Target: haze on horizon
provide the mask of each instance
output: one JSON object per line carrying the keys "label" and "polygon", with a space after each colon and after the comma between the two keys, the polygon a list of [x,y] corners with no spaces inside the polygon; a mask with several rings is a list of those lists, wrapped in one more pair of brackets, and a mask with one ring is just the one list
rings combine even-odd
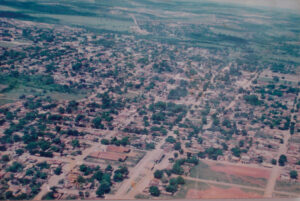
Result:
{"label": "haze on horizon", "polygon": [[249,6],[253,6],[257,7],[258,6],[276,8],[289,9],[297,11],[300,11],[300,1],[298,0],[211,0],[213,1],[223,3],[227,3],[225,2],[231,3],[244,5]]}

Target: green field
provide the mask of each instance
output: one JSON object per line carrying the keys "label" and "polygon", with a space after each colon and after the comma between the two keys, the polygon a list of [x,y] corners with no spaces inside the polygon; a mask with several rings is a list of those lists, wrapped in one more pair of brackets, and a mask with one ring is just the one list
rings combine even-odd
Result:
{"label": "green field", "polygon": [[211,170],[209,166],[200,160],[197,166],[192,167],[190,174],[191,177],[202,179],[217,181],[229,183],[244,185],[251,186],[263,187],[267,184],[267,180],[263,178],[241,177],[233,175],[226,174],[222,172],[218,172]]}
{"label": "green field", "polygon": [[300,195],[300,182],[296,182],[282,181],[277,180],[275,188],[275,190],[286,192],[296,193]]}
{"label": "green field", "polygon": [[[187,0],[158,1],[154,0],[112,0],[108,1],[100,0],[93,0],[85,1],[81,0],[61,1],[55,0],[17,1],[0,0],[0,17],[14,18],[42,22],[80,27],[99,33],[110,33],[129,34],[137,37],[165,43],[202,47],[223,54],[223,59],[216,61],[225,64],[231,61],[235,61],[239,64],[247,63],[249,70],[266,67],[272,64],[276,64],[273,70],[285,73],[291,73],[295,71],[296,66],[300,64],[299,39],[300,28],[299,26],[300,16],[297,10],[288,9],[270,8],[262,6],[235,4],[226,2],[205,0],[201,1]],[[136,29],[135,18],[139,28],[149,34],[140,34]],[[285,65],[283,69],[280,64]]]}

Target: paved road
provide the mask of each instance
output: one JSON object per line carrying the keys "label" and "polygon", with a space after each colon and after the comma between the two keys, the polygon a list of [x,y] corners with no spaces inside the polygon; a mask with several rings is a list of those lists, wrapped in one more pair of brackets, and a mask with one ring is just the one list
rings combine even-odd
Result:
{"label": "paved road", "polygon": [[156,149],[147,152],[147,153],[134,168],[133,171],[131,171],[129,175],[129,179],[126,179],[114,195],[107,195],[106,198],[111,199],[129,199],[127,195],[128,191],[130,191],[131,186],[138,180],[141,175],[146,175],[147,171],[147,167],[148,167],[155,162],[152,162],[157,159],[157,157],[164,151],[160,148],[163,144],[167,136],[164,136],[156,145]]}

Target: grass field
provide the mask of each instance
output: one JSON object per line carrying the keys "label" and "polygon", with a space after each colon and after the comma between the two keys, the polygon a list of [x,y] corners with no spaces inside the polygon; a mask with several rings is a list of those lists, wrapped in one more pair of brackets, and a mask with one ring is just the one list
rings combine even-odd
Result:
{"label": "grass field", "polygon": [[218,181],[236,184],[246,185],[251,186],[263,187],[267,184],[267,179],[265,178],[268,174],[269,173],[264,170],[256,169],[252,168],[235,166],[231,166],[215,163],[217,164],[208,164],[202,161],[200,161],[198,165],[193,167],[191,170],[191,172],[190,176],[196,178]]}
{"label": "grass field", "polygon": [[[181,186],[179,190],[173,197],[168,196],[164,196],[161,198],[167,199],[171,199],[169,198],[176,199],[183,199],[188,198],[192,199],[209,198],[218,198],[222,193],[227,192],[226,194],[227,198],[248,198],[252,196],[253,197],[261,197],[263,196],[263,192],[253,190],[245,189],[240,189],[226,186],[222,185],[212,185],[202,182],[193,181],[189,180],[185,180],[185,185]],[[224,198],[226,197],[221,197]]]}
{"label": "grass field", "polygon": [[[138,38],[142,38],[160,42],[181,45],[197,46],[224,54],[223,60],[217,61],[225,64],[231,61],[238,61],[238,63],[247,63],[247,68],[252,71],[257,68],[264,68],[272,64],[284,64],[285,68],[274,69],[284,73],[291,73],[295,71],[296,66],[300,66],[299,39],[300,28],[298,24],[300,17],[298,10],[271,8],[261,6],[247,5],[216,1],[173,0],[164,2],[153,0],[113,0],[109,1],[97,0],[86,1],[80,0],[46,0],[28,1],[18,0],[12,1],[0,0],[0,17],[14,18],[27,20],[80,27],[99,33],[107,32],[133,35]],[[148,34],[144,35],[137,31],[137,26]],[[134,22],[133,15],[137,23]]]}
{"label": "grass field", "polygon": [[0,95],[0,105],[3,105],[7,103],[11,103],[19,100],[20,96],[24,95],[28,96],[31,95],[46,96],[44,97],[49,96],[53,99],[58,100],[78,100],[83,98],[88,94],[86,93],[81,92],[77,93],[63,93],[59,92],[45,91],[41,89],[37,88],[23,86],[21,85],[5,93],[1,94]]}
{"label": "grass field", "polygon": [[296,182],[282,181],[277,180],[275,188],[275,190],[281,191],[285,192],[298,193],[300,197],[300,182]]}

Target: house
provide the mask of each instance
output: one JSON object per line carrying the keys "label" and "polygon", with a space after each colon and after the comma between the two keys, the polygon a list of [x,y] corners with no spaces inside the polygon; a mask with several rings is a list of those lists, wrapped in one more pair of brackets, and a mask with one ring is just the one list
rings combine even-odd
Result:
{"label": "house", "polygon": [[129,153],[131,151],[130,148],[118,146],[110,145],[108,145],[106,151],[109,152],[125,153]]}
{"label": "house", "polygon": [[250,157],[247,155],[242,155],[241,158],[241,162],[245,164],[251,163],[250,162]]}
{"label": "house", "polygon": [[158,179],[153,179],[149,182],[149,186],[157,186],[158,187],[160,183],[160,180]]}

